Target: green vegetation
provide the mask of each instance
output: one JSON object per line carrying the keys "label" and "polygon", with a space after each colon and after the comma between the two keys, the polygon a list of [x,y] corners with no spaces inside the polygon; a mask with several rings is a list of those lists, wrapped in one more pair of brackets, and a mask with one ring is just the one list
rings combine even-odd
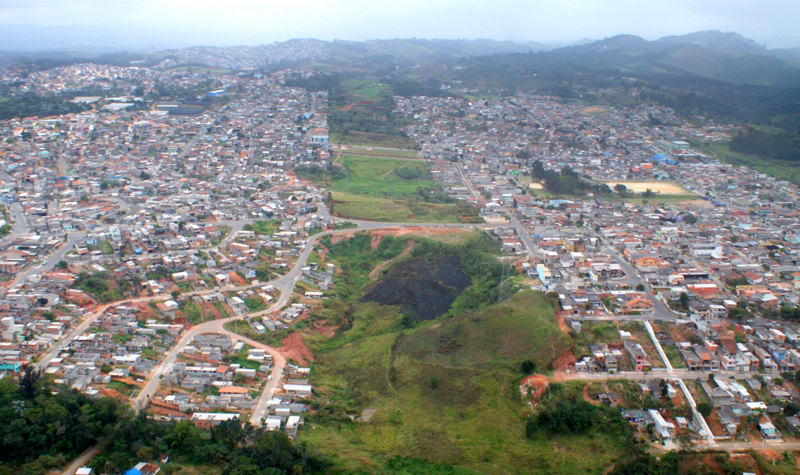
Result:
{"label": "green vegetation", "polygon": [[789,134],[779,129],[771,128],[770,129],[750,127],[746,127],[743,131],[733,136],[730,142],[730,147],[733,151],[744,154],[755,155],[761,156],[785,162],[796,162],[800,161],[800,138]]}
{"label": "green vegetation", "polygon": [[186,319],[188,321],[193,324],[197,324],[203,321],[203,314],[199,306],[190,299],[185,299],[179,303],[179,309]]}
{"label": "green vegetation", "polygon": [[119,473],[143,460],[156,462],[163,453],[170,457],[170,473],[179,472],[182,466],[212,466],[213,471],[201,470],[202,473],[236,474],[271,473],[306,473],[323,471],[328,464],[302,444],[294,445],[285,434],[253,428],[238,421],[226,422],[208,431],[197,428],[189,422],[162,422],[134,415],[124,406],[109,398],[92,399],[75,390],[60,386],[56,391],[34,371],[26,370],[17,385],[11,378],[0,379],[0,410],[4,423],[0,429],[0,473],[40,474],[56,468],[59,472],[66,464],[91,446],[98,445],[102,451],[89,463],[98,473]]}
{"label": "green vegetation", "polygon": [[419,152],[415,150],[408,150],[389,148],[379,148],[356,146],[347,147],[346,153],[350,155],[365,156],[371,156],[383,158],[396,158],[419,159]]}
{"label": "green vegetation", "polygon": [[[318,407],[312,428],[301,433],[301,438],[329,453],[338,454],[337,464],[345,471],[385,471],[393,456],[409,456],[461,469],[492,473],[517,470],[521,466],[540,466],[546,458],[549,469],[567,473],[586,472],[619,455],[613,445],[588,436],[556,441],[559,449],[555,458],[553,441],[525,439],[523,418],[527,407],[520,401],[517,387],[521,362],[529,360],[544,368],[551,364],[554,353],[567,349],[566,336],[560,333],[551,307],[541,293],[525,292],[514,295],[506,302],[479,310],[421,324],[412,330],[405,329],[400,314],[395,308],[363,303],[355,307],[351,328],[330,340],[309,338],[316,359],[312,381],[321,393],[315,402]],[[378,410],[368,423],[350,421],[348,415],[359,415],[366,407]]]}
{"label": "green vegetation", "polygon": [[539,407],[535,415],[528,419],[525,429],[526,437],[533,438],[542,436],[547,437],[562,435],[595,433],[599,436],[609,437],[613,434],[620,444],[632,444],[632,430],[617,411],[605,406],[596,406],[576,397],[571,398],[557,397],[562,387],[555,383],[548,387],[548,392],[550,396],[546,402]]}
{"label": "green vegetation", "polygon": [[105,255],[109,255],[114,253],[114,250],[110,243],[106,240],[99,240],[97,244],[98,249]]}
{"label": "green vegetation", "polygon": [[281,221],[276,219],[277,220],[259,220],[249,224],[247,224],[242,228],[248,231],[252,231],[259,235],[271,235],[275,233],[279,228]]}
{"label": "green vegetation", "polygon": [[113,280],[111,276],[108,272],[96,272],[90,275],[84,272],[78,274],[78,279],[74,282],[73,287],[83,290],[94,297],[101,302],[106,303],[124,299],[126,292],[132,290],[132,282],[125,280]]}
{"label": "green vegetation", "polygon": [[18,117],[22,117],[37,116],[41,117],[79,112],[86,108],[79,104],[68,102],[65,97],[57,95],[40,95],[30,92],[4,97],[0,96],[0,119],[6,119]]}
{"label": "green vegetation", "polygon": [[394,95],[390,86],[371,79],[364,79],[362,74],[358,79],[341,75],[318,74],[309,78],[294,77],[286,80],[285,85],[302,87],[312,91],[327,90],[329,107],[328,122],[331,140],[337,143],[388,147],[395,148],[413,148],[414,144],[401,130],[404,120],[394,114]]}
{"label": "green vegetation", "polygon": [[0,237],[7,236],[5,235],[9,234],[12,228],[11,224],[11,220],[6,207],[0,204],[0,217],[7,222],[0,227]]}
{"label": "green vegetation", "polygon": [[266,309],[266,305],[261,298],[255,297],[246,297],[242,300],[244,300],[246,306],[251,313],[260,311]]}
{"label": "green vegetation", "polygon": [[64,388],[52,395],[48,385],[41,379],[36,371],[23,372],[18,386],[11,377],[0,380],[0,411],[3,421],[0,431],[0,473],[17,473],[32,474],[43,473],[53,468],[61,469],[70,460],[111,433],[124,410],[111,399],[94,400],[74,390]]}
{"label": "green vegetation", "polygon": [[[541,161],[537,160],[534,164],[531,173],[534,178],[542,181],[544,186],[548,192],[558,195],[584,195],[591,192],[605,194],[611,194],[610,188],[604,184],[600,185],[583,179],[568,166],[563,167],[561,172],[546,170]],[[622,187],[618,190],[621,196],[625,192],[625,188],[623,184]]]}
{"label": "green vegetation", "polygon": [[346,178],[335,181],[333,191],[366,194],[385,197],[418,193],[419,189],[434,188],[438,185],[432,180],[427,163],[420,161],[357,156],[344,154],[340,159],[347,172]]}
{"label": "green vegetation", "polygon": [[[326,308],[313,316],[341,328],[331,339],[309,329],[302,335],[316,357],[311,379],[317,393],[308,427],[299,434],[302,440],[326,453],[336,454],[335,469],[350,472],[392,472],[402,467],[412,473],[516,472],[522,467],[542,467],[546,472],[583,473],[597,470],[621,455],[618,442],[585,434],[533,440],[525,437],[525,418],[529,410],[519,395],[520,368],[550,368],[554,359],[569,348],[569,338],[559,328],[549,299],[539,292],[522,291],[497,304],[497,294],[500,266],[491,255],[493,241],[481,234],[470,234],[462,243],[448,244],[421,238],[385,236],[373,250],[371,234],[363,233],[335,244],[323,238],[330,259],[341,269],[335,290],[337,298],[326,301]],[[455,255],[461,259],[464,272],[471,276],[471,286],[460,295],[446,315],[431,321],[409,322],[399,307],[361,301],[376,267],[387,269],[423,256]],[[376,409],[369,422],[357,420],[365,409]]]}
{"label": "green vegetation", "polygon": [[337,222],[334,226],[334,230],[338,230],[353,229],[358,227],[358,225],[354,223],[347,221],[343,222]]}
{"label": "green vegetation", "polygon": [[735,165],[746,166],[779,179],[786,180],[796,184],[800,185],[800,167],[797,162],[786,162],[753,154],[746,154],[732,150],[730,144],[726,142],[703,142],[692,140],[692,145],[696,150],[725,162]]}
{"label": "green vegetation", "polygon": [[246,345],[234,356],[226,357],[226,361],[230,364],[239,364],[242,368],[256,369],[256,370],[260,367],[260,363],[252,360],[247,360],[248,350],[253,347]]}
{"label": "green vegetation", "polygon": [[448,222],[479,221],[476,208],[451,198],[440,191],[438,185],[432,180],[426,162],[412,160],[343,155],[342,161],[345,171],[338,167],[332,167],[326,170],[318,167],[307,167],[298,169],[298,173],[305,178],[322,182],[331,190],[331,210],[342,217],[392,221],[437,221]]}

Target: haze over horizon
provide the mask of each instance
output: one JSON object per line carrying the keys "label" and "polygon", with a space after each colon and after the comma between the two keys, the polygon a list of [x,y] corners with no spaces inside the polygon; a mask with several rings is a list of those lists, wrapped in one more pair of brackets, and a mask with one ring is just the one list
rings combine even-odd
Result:
{"label": "haze over horizon", "polygon": [[[223,4],[206,0],[123,0],[119,1],[81,0],[66,2],[47,0],[6,0],[0,10],[0,24],[11,39],[4,38],[4,50],[34,50],[91,47],[97,49],[151,49],[206,45],[224,46],[264,44],[296,38],[355,40],[403,38],[470,39],[483,38],[524,42],[532,41],[550,44],[567,44],[590,38],[597,39],[623,34],[634,34],[650,40],[704,30],[733,31],[770,48],[800,47],[800,31],[794,26],[800,15],[800,3],[792,0],[733,0],[723,3],[711,0],[658,0],[645,2],[630,0],[576,0],[565,2],[534,0],[500,0],[493,2],[474,0],[402,1],[333,0],[324,2],[309,0],[231,0]],[[26,30],[31,35],[19,37]]]}

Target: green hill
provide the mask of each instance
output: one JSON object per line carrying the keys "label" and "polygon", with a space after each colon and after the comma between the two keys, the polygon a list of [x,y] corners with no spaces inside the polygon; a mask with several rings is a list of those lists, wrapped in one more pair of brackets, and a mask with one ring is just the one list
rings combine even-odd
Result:
{"label": "green hill", "polygon": [[553,360],[553,355],[568,349],[568,338],[558,329],[553,311],[545,297],[540,293],[525,291],[512,296],[508,301],[473,312],[425,323],[411,330],[404,329],[398,309],[370,303],[359,305],[353,316],[353,327],[331,339],[308,337],[316,358],[311,379],[315,387],[315,415],[309,419],[309,427],[301,433],[301,439],[327,454],[336,454],[333,462],[346,471],[386,472],[399,456],[413,474],[444,468],[485,473],[520,473],[545,463],[553,473],[592,473],[611,463],[620,453],[615,441],[585,435],[532,440],[525,438],[524,421],[530,409],[521,399],[517,386],[522,376],[518,371],[521,362],[530,358],[543,368]]}
{"label": "green hill", "polygon": [[[315,392],[312,409],[299,439],[332,458],[336,471],[378,473],[522,473],[536,466],[552,473],[596,473],[609,466],[623,451],[618,438],[605,438],[587,433],[544,438],[526,438],[524,428],[532,410],[520,397],[521,363],[530,358],[542,370],[569,347],[569,339],[559,328],[548,298],[541,293],[528,290],[516,293],[502,303],[496,303],[498,275],[490,264],[492,248],[481,234],[470,233],[450,243],[415,237],[394,238],[386,235],[376,246],[370,234],[362,233],[342,242],[323,241],[330,261],[337,264],[336,295],[303,331],[304,340],[315,355],[311,378]],[[433,256],[457,256],[472,284],[456,298],[448,313],[436,319],[418,322],[408,317],[400,306],[361,301],[367,290],[388,279],[396,286],[413,285],[412,279],[397,278],[404,262],[416,265]],[[311,329],[319,325],[338,325],[335,335]],[[494,276],[494,285],[484,278]]]}

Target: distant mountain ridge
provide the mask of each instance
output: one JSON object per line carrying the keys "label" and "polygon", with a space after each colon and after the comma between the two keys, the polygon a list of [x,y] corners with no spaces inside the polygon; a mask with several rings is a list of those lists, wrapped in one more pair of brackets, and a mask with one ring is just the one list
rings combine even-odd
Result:
{"label": "distant mountain ridge", "polygon": [[154,55],[173,59],[180,62],[201,63],[213,66],[239,68],[258,68],[284,63],[299,63],[317,61],[341,65],[357,65],[366,61],[390,64],[394,63],[411,64],[422,62],[433,62],[444,59],[486,55],[549,50],[548,45],[533,42],[521,43],[483,39],[468,40],[432,39],[396,39],[357,41],[302,39],[291,40],[256,46],[240,46],[224,47],[200,46],[160,51]]}
{"label": "distant mountain ridge", "polygon": [[[595,41],[583,40],[571,46],[560,47],[534,42],[518,42],[483,39],[390,39],[359,41],[298,39],[253,46],[209,46],[203,45],[159,50],[158,45],[168,41],[157,35],[127,35],[98,27],[80,28],[75,26],[31,27],[21,25],[0,30],[0,65],[40,58],[72,60],[94,60],[120,62],[126,57],[146,60],[149,65],[166,60],[173,64],[203,64],[214,67],[241,69],[298,66],[365,68],[438,62],[461,58],[524,53],[543,53],[563,62],[589,67],[608,67],[640,73],[685,72],[737,84],[782,85],[795,83],[798,77],[796,60],[800,60],[800,48],[771,50],[734,32],[705,31],[663,37],[657,40],[649,41],[634,35],[619,35]],[[112,44],[122,44],[124,49],[141,52],[123,55],[115,54]],[[49,52],[41,47],[56,42],[62,53]]]}

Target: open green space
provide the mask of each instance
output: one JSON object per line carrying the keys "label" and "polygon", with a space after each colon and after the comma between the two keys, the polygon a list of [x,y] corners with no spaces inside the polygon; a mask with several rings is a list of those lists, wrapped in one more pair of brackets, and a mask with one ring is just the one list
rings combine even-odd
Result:
{"label": "open green space", "polygon": [[781,161],[781,160],[740,153],[732,150],[728,142],[703,142],[695,140],[691,140],[692,147],[697,151],[731,164],[741,166],[746,166],[781,180],[786,180],[798,185],[800,185],[800,168],[796,162]]}
{"label": "open green space", "polygon": [[[532,359],[538,366],[547,367],[555,354],[567,348],[566,337],[558,329],[552,309],[541,294],[525,291],[498,305],[405,330],[398,309],[374,304],[359,305],[355,311],[352,328],[331,340],[320,339],[310,343],[317,356],[312,381],[320,393],[318,413],[313,420],[313,428],[302,432],[301,438],[326,453],[336,454],[336,462],[345,471],[383,472],[393,457],[405,456],[419,459],[417,473],[428,472],[430,463],[486,473],[518,472],[526,467],[541,467],[552,473],[586,473],[597,472],[620,455],[617,441],[584,435],[529,439],[524,435],[524,419],[529,410],[521,399],[517,386],[521,377],[517,368],[523,359]],[[352,422],[348,415],[358,416],[367,408],[377,409],[369,422]]]}
{"label": "open green space", "polygon": [[385,221],[441,222],[480,222],[476,208],[451,198],[440,191],[438,185],[432,180],[426,162],[412,160],[358,156],[344,154],[341,159],[342,168],[334,166],[328,170],[312,167],[298,169],[298,173],[305,178],[324,183],[331,191],[331,208],[338,216]]}
{"label": "open green space", "polygon": [[314,168],[298,169],[298,173],[305,178],[322,182],[331,190],[331,211],[343,217],[387,221],[444,222],[481,222],[476,209],[468,204],[451,198],[441,192],[437,183],[433,181],[426,162],[412,160],[344,155],[340,158],[344,170],[334,166],[328,171]]}
{"label": "open green space", "polygon": [[258,220],[247,224],[242,228],[247,231],[252,231],[256,234],[261,235],[272,235],[280,228],[281,220],[274,219],[276,220]]}
{"label": "open green space", "polygon": [[348,174],[344,179],[336,180],[333,184],[334,191],[368,194],[378,196],[393,196],[417,193],[419,189],[434,188],[438,186],[432,179],[427,163],[420,161],[399,160],[387,158],[366,157],[344,154],[340,159]]}
{"label": "open green space", "polygon": [[[557,356],[570,348],[570,338],[559,329],[550,299],[538,292],[523,290],[498,304],[499,265],[484,234],[472,234],[465,240],[451,244],[414,237],[385,237],[373,248],[371,234],[362,233],[336,244],[325,238],[322,243],[329,250],[328,259],[339,267],[334,296],[312,318],[321,323],[335,324],[340,328],[332,338],[306,327],[301,333],[315,356],[311,379],[315,389],[313,413],[299,439],[331,456],[336,471],[375,473],[517,473],[538,470],[550,473],[600,473],[628,450],[618,437],[602,437],[602,427],[576,434],[526,435],[526,421],[533,414],[519,393],[521,363],[528,360],[545,371]],[[394,273],[392,269],[428,256],[457,255],[473,283],[457,299],[445,315],[429,321],[410,320],[400,307],[360,301],[367,290]],[[568,394],[579,394],[580,385],[573,385]]]}
{"label": "open green space", "polygon": [[394,134],[368,131],[354,130],[348,130],[345,132],[330,132],[330,138],[333,143],[342,144],[372,146],[378,147],[401,148],[409,148],[414,146],[413,142],[405,136]]}
{"label": "open green space", "polygon": [[353,146],[341,151],[349,155],[368,156],[383,157],[396,158],[419,159],[419,152],[414,150],[388,148]]}
{"label": "open green space", "polygon": [[367,99],[377,99],[382,92],[390,92],[386,86],[374,81],[361,79],[349,78],[342,81],[342,85],[347,92],[352,95]]}
{"label": "open green space", "polygon": [[390,85],[363,74],[354,75],[342,74],[319,74],[314,76],[303,78],[297,77],[287,80],[284,84],[305,88],[311,91],[327,90],[329,108],[327,120],[332,143],[399,148],[415,148],[415,144],[403,132],[402,128],[408,120],[394,113],[394,91]]}

